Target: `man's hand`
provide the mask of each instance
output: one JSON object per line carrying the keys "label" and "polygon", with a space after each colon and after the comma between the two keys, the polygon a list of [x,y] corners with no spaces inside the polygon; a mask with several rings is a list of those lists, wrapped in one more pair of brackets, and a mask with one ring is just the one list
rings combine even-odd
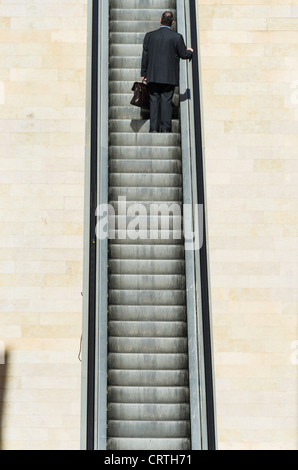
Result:
{"label": "man's hand", "polygon": [[147,78],[146,77],[142,77],[143,82],[144,81],[147,81]]}
{"label": "man's hand", "polygon": [[190,51],[193,52],[193,49],[191,48],[186,49]]}

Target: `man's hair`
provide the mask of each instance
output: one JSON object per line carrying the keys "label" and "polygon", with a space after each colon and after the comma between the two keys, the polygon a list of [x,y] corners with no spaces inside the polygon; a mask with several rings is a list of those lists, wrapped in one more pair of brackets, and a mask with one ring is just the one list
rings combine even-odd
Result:
{"label": "man's hair", "polygon": [[164,12],[162,16],[161,23],[163,26],[167,26],[171,27],[174,20],[173,12],[167,11],[165,12]]}

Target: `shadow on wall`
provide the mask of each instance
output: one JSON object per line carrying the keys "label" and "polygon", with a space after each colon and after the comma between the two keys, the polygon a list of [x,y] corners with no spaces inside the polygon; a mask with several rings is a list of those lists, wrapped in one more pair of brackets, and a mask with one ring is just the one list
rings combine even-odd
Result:
{"label": "shadow on wall", "polygon": [[3,450],[3,434],[2,436],[3,429],[4,411],[5,413],[4,407],[5,403],[6,385],[6,381],[8,373],[8,360],[9,354],[6,350],[5,355],[0,352],[0,450]]}

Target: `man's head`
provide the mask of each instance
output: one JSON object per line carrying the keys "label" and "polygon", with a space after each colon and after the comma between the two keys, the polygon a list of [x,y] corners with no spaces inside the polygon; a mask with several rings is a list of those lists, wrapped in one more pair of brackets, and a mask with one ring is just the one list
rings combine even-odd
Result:
{"label": "man's head", "polygon": [[161,18],[161,24],[162,26],[166,26],[171,27],[173,25],[174,21],[173,13],[169,11],[165,11],[167,12],[164,12]]}

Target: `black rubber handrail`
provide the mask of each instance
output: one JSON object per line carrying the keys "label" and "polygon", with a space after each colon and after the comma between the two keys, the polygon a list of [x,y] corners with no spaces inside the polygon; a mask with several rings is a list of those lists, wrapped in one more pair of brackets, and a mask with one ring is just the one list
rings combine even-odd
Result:
{"label": "black rubber handrail", "polygon": [[87,379],[87,427],[86,446],[87,450],[94,450],[95,434],[95,417],[94,413],[95,407],[95,362],[96,340],[96,266],[97,259],[96,254],[97,246],[95,233],[96,227],[97,187],[98,143],[98,60],[98,44],[99,36],[98,21],[99,5],[98,0],[93,0],[92,23],[92,66],[91,101],[91,138],[90,145],[91,149],[90,180],[90,229],[89,272],[89,300],[88,323],[88,356]]}

